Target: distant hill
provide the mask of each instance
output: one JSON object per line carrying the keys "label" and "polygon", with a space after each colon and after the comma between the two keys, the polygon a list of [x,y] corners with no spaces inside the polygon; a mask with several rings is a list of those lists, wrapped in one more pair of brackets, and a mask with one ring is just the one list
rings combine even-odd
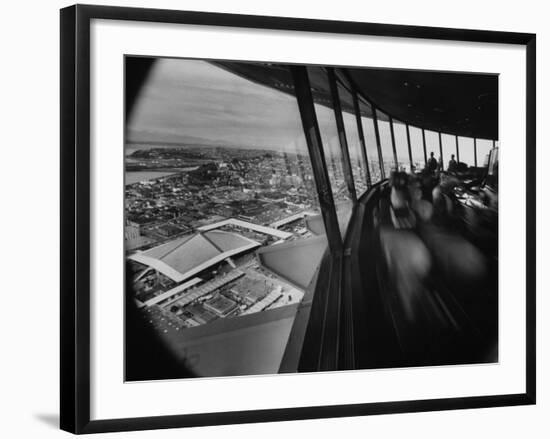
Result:
{"label": "distant hill", "polygon": [[198,146],[236,146],[226,141],[217,139],[211,139],[180,134],[172,134],[169,136],[164,133],[159,133],[143,131],[131,131],[127,133],[126,145],[158,145],[179,147]]}
{"label": "distant hill", "polygon": [[250,150],[258,150],[269,151],[307,154],[305,143],[302,151],[296,151],[294,144],[287,152],[284,147],[272,147],[264,145],[256,145],[236,144],[223,139],[214,139],[181,134],[149,131],[144,131],[128,130],[126,137],[126,155],[133,150],[144,149],[150,147],[174,147],[178,148],[201,147],[226,147]]}

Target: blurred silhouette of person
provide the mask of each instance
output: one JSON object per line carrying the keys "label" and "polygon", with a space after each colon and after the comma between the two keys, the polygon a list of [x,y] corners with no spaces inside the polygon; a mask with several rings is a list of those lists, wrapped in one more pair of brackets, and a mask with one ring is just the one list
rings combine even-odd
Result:
{"label": "blurred silhouette of person", "polygon": [[460,183],[457,177],[442,172],[439,183],[432,190],[432,204],[421,199],[412,205],[418,220],[417,229],[422,240],[427,247],[434,261],[434,265],[439,273],[451,283],[466,285],[471,285],[487,275],[487,262],[481,251],[457,232],[454,228],[454,209],[452,200],[454,188]]}
{"label": "blurred silhouette of person", "polygon": [[430,152],[430,158],[428,159],[427,166],[428,170],[433,174],[437,171],[439,166],[437,161],[434,156],[434,152]]}
{"label": "blurred silhouette of person", "polygon": [[421,198],[421,192],[417,181],[406,174],[397,172],[392,174],[390,181],[391,189],[390,193],[389,216],[392,221],[380,227],[380,242],[388,272],[389,278],[405,316],[409,322],[413,322],[417,319],[422,300],[422,295],[425,290],[424,283],[432,267],[432,261],[428,249],[414,231],[416,224],[416,217],[410,203]]}
{"label": "blurred silhouette of person", "polygon": [[452,194],[455,187],[459,184],[459,180],[455,176],[441,172],[439,179],[439,183],[432,189],[432,201],[436,220],[447,220],[453,212]]}
{"label": "blurred silhouette of person", "polygon": [[426,246],[413,231],[383,227],[380,232],[381,244],[383,253],[387,267],[390,281],[393,285],[397,296],[408,321],[415,321],[418,315],[418,309],[420,305],[421,297],[425,290],[424,284],[432,267],[432,258]]}
{"label": "blurred silhouette of person", "polygon": [[432,200],[432,191],[434,187],[438,184],[438,180],[431,170],[426,166],[421,172],[419,176],[420,187],[422,194],[422,198],[427,200],[431,202]]}
{"label": "blurred silhouette of person", "polygon": [[393,172],[390,178],[391,191],[390,194],[390,217],[395,228],[413,228],[416,224],[414,213],[410,208],[410,196],[409,183],[410,177],[404,172]]}
{"label": "blurred silhouette of person", "polygon": [[481,251],[474,245],[458,234],[433,225],[428,225],[423,228],[421,233],[422,239],[436,262],[437,271],[446,279],[448,283],[455,285],[473,285],[482,280],[487,274],[487,262]]}
{"label": "blurred silhouette of person", "polygon": [[455,155],[453,153],[451,156],[451,159],[448,164],[448,172],[456,172],[458,163],[457,162],[455,159]]}

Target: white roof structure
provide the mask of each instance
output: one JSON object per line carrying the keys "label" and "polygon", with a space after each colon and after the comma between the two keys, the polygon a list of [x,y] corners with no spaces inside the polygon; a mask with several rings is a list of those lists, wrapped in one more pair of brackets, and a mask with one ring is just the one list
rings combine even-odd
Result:
{"label": "white roof structure", "polygon": [[263,226],[248,222],[233,218],[231,218],[219,222],[203,226],[198,228],[197,230],[202,231],[208,231],[212,230],[217,229],[226,225],[230,225],[240,227],[246,229],[252,230],[257,232],[269,235],[282,239],[287,239],[293,235],[290,233],[275,229],[276,228]]}
{"label": "white roof structure", "polygon": [[277,228],[290,223],[294,221],[296,221],[307,216],[313,216],[318,215],[317,213],[313,212],[301,212],[290,216],[274,222],[270,224],[270,227],[275,228]]}
{"label": "white roof structure", "polygon": [[156,270],[178,283],[182,282],[194,276],[204,270],[228,258],[261,246],[258,242],[235,233],[213,230],[182,237],[142,252],[137,252],[128,258]]}
{"label": "white roof structure", "polygon": [[152,298],[137,307],[149,306],[157,304],[193,286],[202,281],[202,278],[196,277],[192,279],[169,290]]}

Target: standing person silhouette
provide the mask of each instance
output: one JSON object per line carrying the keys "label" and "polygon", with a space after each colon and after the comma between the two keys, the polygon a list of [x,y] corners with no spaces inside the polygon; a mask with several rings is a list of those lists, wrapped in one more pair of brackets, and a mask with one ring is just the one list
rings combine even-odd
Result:
{"label": "standing person silhouette", "polygon": [[451,159],[448,164],[448,171],[450,172],[454,172],[457,170],[457,166],[458,164],[454,157],[456,156],[453,153],[451,156]]}
{"label": "standing person silhouette", "polygon": [[439,165],[437,161],[434,156],[434,152],[431,152],[430,154],[430,158],[428,159],[427,166],[428,170],[433,174],[438,170]]}

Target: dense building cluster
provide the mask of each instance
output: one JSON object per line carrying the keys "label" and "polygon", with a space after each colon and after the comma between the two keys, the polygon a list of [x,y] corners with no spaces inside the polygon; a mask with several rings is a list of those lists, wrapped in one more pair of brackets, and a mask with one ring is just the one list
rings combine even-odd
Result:
{"label": "dense building cluster", "polygon": [[156,146],[148,149],[138,149],[127,156],[127,173],[140,173],[144,177],[126,185],[126,249],[131,273],[134,299],[152,324],[166,334],[201,325],[220,319],[244,315],[299,302],[305,292],[264,269],[255,256],[255,250],[260,247],[306,238],[312,235],[306,224],[305,217],[319,214],[317,195],[308,156],[263,150],[216,147],[161,148]]}
{"label": "dense building cluster", "polygon": [[157,242],[186,233],[197,227],[225,218],[236,217],[262,224],[269,224],[290,215],[307,210],[316,210],[318,206],[314,181],[308,156],[260,150],[229,148],[190,147],[164,150],[157,148],[145,151],[138,150],[129,157],[132,161],[132,169],[145,170],[148,163],[156,170],[160,169],[167,170],[176,163],[189,155],[189,162],[185,170],[152,180],[145,180],[126,186],[126,220],[130,227],[139,228],[139,235],[146,236]]}

